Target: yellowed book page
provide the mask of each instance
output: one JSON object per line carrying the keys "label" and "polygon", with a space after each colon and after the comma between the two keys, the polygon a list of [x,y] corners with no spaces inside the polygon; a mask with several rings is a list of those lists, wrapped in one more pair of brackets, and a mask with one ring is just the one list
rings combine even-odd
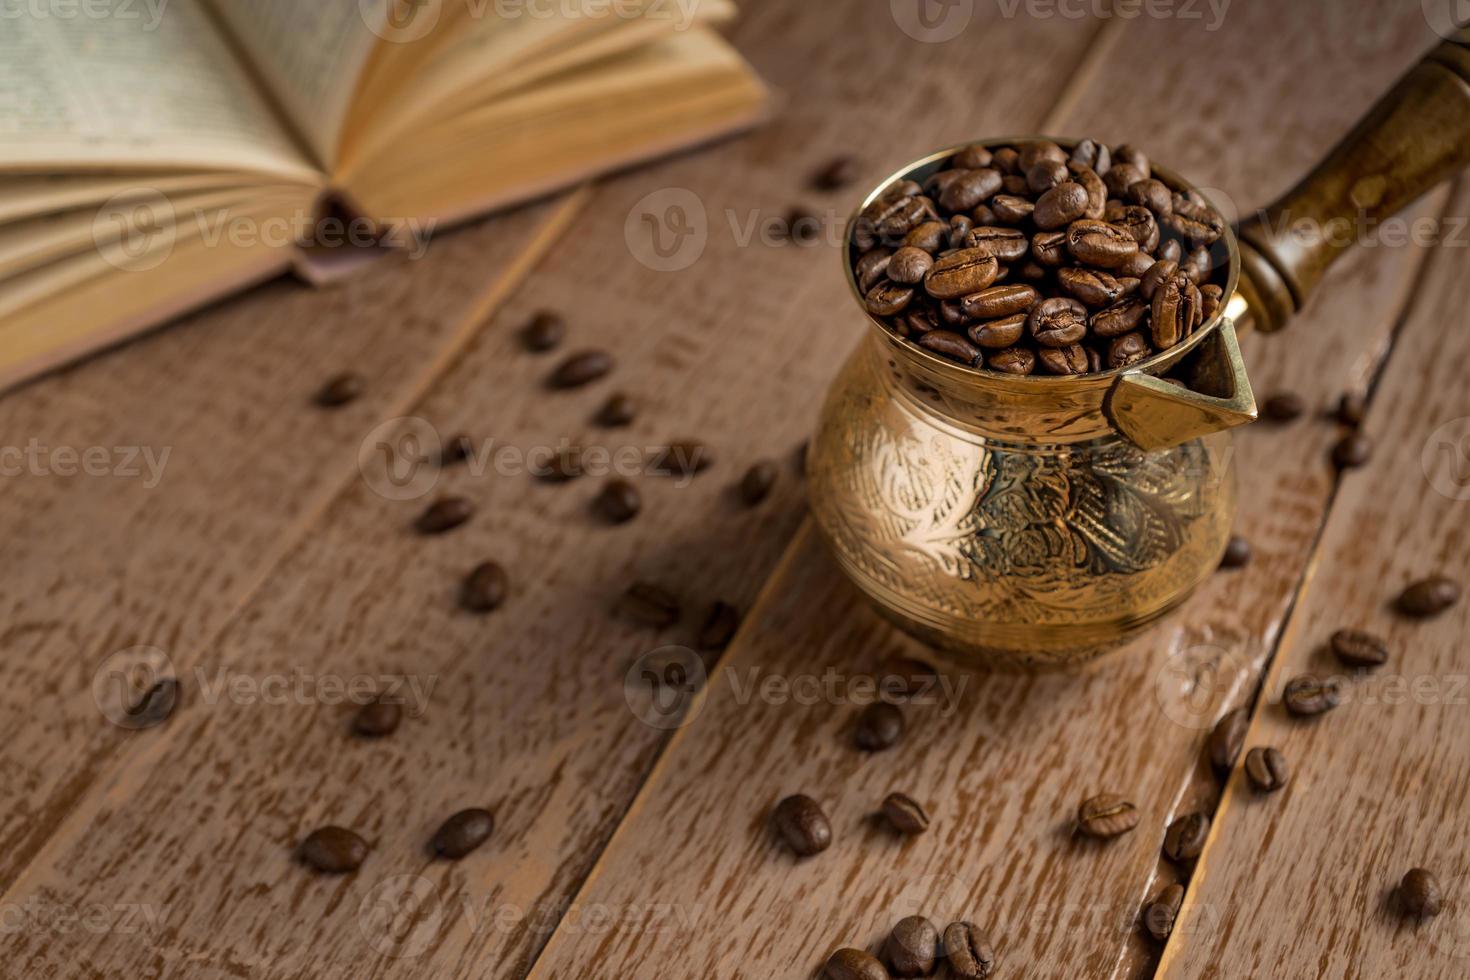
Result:
{"label": "yellowed book page", "polygon": [[[393,38],[393,18],[401,8],[409,8],[414,0],[209,0],[266,83],[323,169],[330,171],[336,159],[341,133],[364,67],[375,46],[386,37]],[[442,0],[417,0],[426,10]]]}
{"label": "yellowed book page", "polygon": [[65,174],[42,176],[0,177],[0,226],[40,216],[72,210],[79,207],[99,207],[115,197],[137,197],[155,192],[170,195],[245,186],[258,179],[255,175],[222,171],[196,174],[143,174],[121,175],[91,174]]}
{"label": "yellowed book page", "polygon": [[93,0],[69,6],[72,16],[61,16],[62,4],[8,3],[0,27],[0,172],[40,172],[71,169],[141,167],[176,169],[243,169],[307,180],[320,170],[310,164],[235,55],[200,0],[174,0],[152,7],[140,0]]}

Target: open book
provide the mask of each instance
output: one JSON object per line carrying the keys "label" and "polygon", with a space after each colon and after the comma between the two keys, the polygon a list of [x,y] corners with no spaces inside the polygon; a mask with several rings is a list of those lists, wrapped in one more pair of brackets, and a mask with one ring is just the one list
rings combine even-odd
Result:
{"label": "open book", "polygon": [[0,389],[292,266],[312,274],[311,247],[356,244],[422,246],[433,228],[539,195],[613,168],[722,135],[759,119],[768,94],[744,62],[710,27],[734,14],[731,0],[98,0],[49,4],[0,2]]}

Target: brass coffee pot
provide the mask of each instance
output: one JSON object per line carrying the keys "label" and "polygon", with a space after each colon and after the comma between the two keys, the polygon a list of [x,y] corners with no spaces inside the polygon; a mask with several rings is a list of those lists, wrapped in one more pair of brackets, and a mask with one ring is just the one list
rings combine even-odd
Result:
{"label": "brass coffee pot", "polygon": [[[1221,239],[1228,252],[1227,302],[1187,340],[1138,364],[1102,373],[1068,377],[1016,376],[966,368],[902,340],[876,319],[830,388],[808,456],[809,493],[815,522],[838,564],[885,617],[968,666],[1057,666],[1080,662],[1107,650],[1176,607],[1220,564],[1238,505],[1228,430],[1256,419],[1256,406],[1237,343],[1237,333],[1250,328],[1277,331],[1302,306],[1330,264],[1352,243],[1359,222],[1387,218],[1470,163],[1470,31],[1464,30],[1438,46],[1395,87],[1309,177],[1271,207]],[[898,180],[926,181],[960,146],[918,159],[873,190],[863,208]],[[864,301],[852,272],[854,217],[841,258],[860,310]],[[1195,189],[1179,176],[1155,165],[1155,175],[1178,191]],[[993,147],[1042,137],[978,140]],[[1076,141],[1046,137],[1068,148]]]}

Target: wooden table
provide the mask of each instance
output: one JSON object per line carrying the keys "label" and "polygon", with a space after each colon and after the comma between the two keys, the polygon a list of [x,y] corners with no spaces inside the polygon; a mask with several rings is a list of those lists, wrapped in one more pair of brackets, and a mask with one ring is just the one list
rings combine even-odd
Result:
{"label": "wooden table", "polygon": [[[444,237],[421,262],[395,261],[336,291],[275,284],[0,399],[5,445],[109,449],[119,471],[90,478],[43,466],[0,480],[7,557],[0,575],[0,922],[5,977],[809,977],[836,945],[874,946],[903,914],[972,919],[990,931],[1006,977],[1463,977],[1470,972],[1470,662],[1462,648],[1470,602],[1427,624],[1404,621],[1388,605],[1405,582],[1434,571],[1468,577],[1469,183],[1435,193],[1408,216],[1439,229],[1438,242],[1359,247],[1290,331],[1246,341],[1257,392],[1299,391],[1313,410],[1294,425],[1255,425],[1236,441],[1250,566],[1217,576],[1179,612],[1113,657],[1077,675],[949,677],[957,696],[911,710],[903,748],[871,757],[850,747],[859,679],[921,649],[868,612],[813,540],[794,461],[828,380],[861,332],[833,248],[749,242],[742,231],[799,203],[842,220],[854,196],[808,191],[808,175],[836,152],[864,146],[864,184],[926,149],[984,135],[1045,131],[1140,143],[1245,213],[1285,190],[1435,39],[1419,3],[1238,0],[1224,15],[1107,17],[1105,5],[955,4],[963,29],[952,41],[912,38],[877,0],[749,0],[733,38],[787,100],[780,118],[756,134],[561,196]],[[554,487],[496,467],[446,470],[432,493],[465,493],[480,509],[470,526],[429,541],[408,530],[428,498],[395,499],[359,469],[359,446],[399,432],[405,415],[519,450],[571,441],[640,448],[688,434],[707,440],[718,461],[688,486],[644,478],[645,514],[616,529],[590,517],[591,479]],[[692,642],[705,606],[720,598],[747,615],[679,727],[629,709],[624,679],[650,650]],[[1323,638],[1342,624],[1383,632],[1395,653],[1382,674],[1351,681],[1349,705],[1309,724],[1285,716],[1278,692],[1297,671],[1329,668]],[[133,732],[108,723],[92,694],[96,674],[137,646],[160,649],[183,684],[182,703],[165,726]],[[1253,706],[1249,744],[1278,744],[1296,771],[1288,789],[1268,798],[1210,776],[1201,748],[1215,718],[1239,704]],[[636,260],[624,226],[677,187],[695,195],[711,220],[703,256],[687,268],[660,272]],[[1203,808],[1215,822],[1174,937],[1162,952],[1137,929],[1138,908],[1180,872],[1159,856],[1172,817]],[[569,349],[601,345],[619,359],[614,377],[587,390],[549,395],[541,383],[555,359],[524,352],[515,335],[531,312],[550,306],[570,318]],[[330,681],[388,675],[418,682],[427,708],[385,740],[355,740]],[[833,816],[837,843],[818,859],[795,862],[765,828],[770,805],[796,790],[816,796]],[[291,859],[301,836],[326,822],[358,828],[374,845],[358,874],[321,878]],[[1103,848],[1077,841],[1069,824],[1079,798],[1107,788],[1129,794],[1145,814],[1136,832]],[[1324,413],[1342,391],[1366,392],[1373,461],[1339,479],[1326,458],[1340,430]],[[657,633],[609,617],[609,606],[634,577],[676,588],[687,609],[682,625]],[[496,809],[492,843],[457,864],[430,860],[424,843],[447,813],[474,804]],[[1447,913],[1420,926],[1400,923],[1388,897],[1404,870],[1433,867],[1450,894]],[[487,557],[511,570],[511,601],[489,617],[456,609],[458,578]],[[931,806],[934,828],[904,844],[868,817],[892,788]],[[371,379],[367,397],[332,414],[309,403],[322,379],[348,367]],[[730,489],[751,462],[781,463],[776,493],[757,510],[742,509]],[[610,436],[589,419],[613,389],[640,398],[637,423]],[[815,698],[772,697],[766,678],[796,683],[833,674],[843,681]],[[169,454],[159,479],[122,471],[129,446]]]}

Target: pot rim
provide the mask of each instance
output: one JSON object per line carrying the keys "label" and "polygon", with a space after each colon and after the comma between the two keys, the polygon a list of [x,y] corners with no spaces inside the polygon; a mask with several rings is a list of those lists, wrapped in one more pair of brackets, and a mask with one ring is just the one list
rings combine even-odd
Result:
{"label": "pot rim", "polygon": [[[886,343],[946,377],[1015,390],[1071,387],[1109,387],[1124,373],[1162,375],[1217,332],[1237,296],[1241,267],[1240,251],[1234,228],[1227,223],[1222,238],[1228,250],[1228,272],[1222,300],[1217,311],[1186,340],[1137,363],[1098,372],[1072,376],[1040,374],[1018,376],[969,366],[941,357],[894,333],[882,320],[868,312],[856,277],[853,235],[862,212],[890,186],[971,146],[998,147],[1048,139],[1068,150],[1073,149],[1082,139],[1042,135],[985,138],[963,142],[912,161],[882,181],[866,195],[850,217],[845,230],[842,257],[847,283],[859,309]],[[1150,163],[1152,172],[1173,189],[1192,191],[1210,200],[1198,187],[1170,168]]]}

